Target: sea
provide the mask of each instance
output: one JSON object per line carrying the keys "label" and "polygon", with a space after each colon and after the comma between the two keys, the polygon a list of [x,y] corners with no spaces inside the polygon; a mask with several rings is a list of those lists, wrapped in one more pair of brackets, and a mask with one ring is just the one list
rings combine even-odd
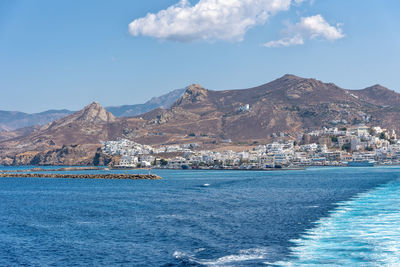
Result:
{"label": "sea", "polygon": [[[22,178],[0,178],[0,266],[322,266],[400,266],[400,167],[344,168],[313,168],[291,171],[155,170],[151,172],[161,176],[163,180],[129,180]],[[69,173],[138,173],[147,171],[78,171]],[[9,166],[1,169],[17,169]]]}

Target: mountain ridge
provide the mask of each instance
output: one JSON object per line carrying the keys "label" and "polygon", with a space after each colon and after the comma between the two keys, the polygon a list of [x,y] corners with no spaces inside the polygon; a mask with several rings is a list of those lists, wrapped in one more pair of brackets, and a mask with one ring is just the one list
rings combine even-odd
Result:
{"label": "mountain ridge", "polygon": [[[0,110],[0,131],[13,131],[24,128],[26,130],[31,127],[39,125],[42,126],[48,123],[72,114],[77,111],[73,111],[66,109],[62,109],[58,110],[52,109],[37,113],[28,113],[17,111],[8,111]],[[177,89],[157,97],[153,97],[143,104],[126,105],[105,107],[106,110],[111,112],[116,117],[128,117],[142,114],[157,108],[168,108],[182,95],[185,89]],[[3,138],[0,135],[0,140],[5,138],[4,137],[13,133],[3,133]]]}
{"label": "mountain ridge", "polygon": [[[205,89],[201,85],[195,84],[188,86],[183,94],[168,108],[158,108],[137,116],[116,118],[97,103],[92,103],[82,110],[37,129],[32,133],[0,142],[0,155],[6,155],[14,162],[17,155],[31,151],[36,152],[25,160],[25,156],[19,157],[17,162],[32,163],[32,157],[40,158],[40,165],[46,162],[44,154],[55,155],[53,151],[63,151],[62,146],[73,146],[70,151],[82,155],[83,147],[90,147],[89,155],[94,155],[101,142],[118,138],[125,138],[144,144],[159,145],[197,142],[204,147],[213,148],[224,145],[226,140],[230,140],[235,144],[267,143],[278,136],[295,139],[299,134],[324,127],[346,127],[362,123],[396,130],[400,130],[400,95],[382,86],[374,86],[359,90],[349,90],[341,88],[332,83],[327,83],[314,79],[307,79],[291,75],[287,75],[267,83],[253,88],[245,89],[217,91]],[[52,164],[65,162],[65,152],[62,157],[51,156]]]}
{"label": "mountain ridge", "polygon": [[157,97],[153,97],[145,103],[141,104],[128,105],[114,106],[106,107],[106,109],[112,113],[117,117],[130,117],[139,115],[147,112],[157,108],[168,108],[184,93],[185,89],[175,89],[175,90]]}
{"label": "mountain ridge", "polygon": [[6,111],[0,110],[0,131],[4,130],[9,131],[15,130],[21,128],[33,126],[38,124],[41,125],[47,124],[48,122],[53,121],[73,113],[74,112],[64,109],[60,110],[49,110],[37,113],[30,114],[22,112],[16,111]]}
{"label": "mountain ridge", "polygon": [[[174,103],[170,109],[154,111],[141,116],[154,124],[148,128],[154,131],[163,130],[163,138],[159,137],[159,142],[165,142],[168,129],[171,136],[180,135],[183,141],[184,133],[192,131],[201,135],[214,135],[226,137],[233,140],[250,139],[262,140],[275,133],[303,131],[307,129],[314,129],[325,126],[332,126],[339,121],[347,121],[347,124],[358,123],[373,123],[398,130],[400,125],[399,120],[394,116],[398,111],[383,107],[382,103],[388,101],[386,94],[381,94],[372,96],[366,93],[371,89],[353,90],[343,89],[332,83],[324,83],[315,79],[307,79],[292,75],[284,75],[284,76],[265,84],[253,88],[218,91],[208,90],[199,85],[189,86],[183,96]],[[377,92],[389,92],[394,95],[389,99],[395,108],[400,105],[400,94],[383,87],[379,87]],[[243,105],[249,105],[251,109],[246,112],[238,112]],[[148,142],[155,138],[141,137],[137,141]],[[186,130],[180,126],[185,125]],[[168,123],[172,127],[167,127]],[[208,130],[212,129],[214,133]]]}

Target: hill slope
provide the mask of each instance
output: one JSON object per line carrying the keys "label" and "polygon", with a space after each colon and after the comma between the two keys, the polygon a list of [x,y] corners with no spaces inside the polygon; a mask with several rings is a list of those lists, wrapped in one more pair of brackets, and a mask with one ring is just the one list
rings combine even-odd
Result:
{"label": "hill slope", "polygon": [[[288,136],[295,137],[299,134],[315,129],[334,126],[349,126],[361,123],[393,129],[400,131],[400,95],[381,86],[375,86],[360,90],[345,90],[331,83],[326,83],[313,79],[306,79],[291,75],[286,75],[269,83],[249,89],[217,91],[208,90],[199,85],[192,85],[186,88],[185,92],[170,108],[164,109],[159,108],[136,117],[116,118],[97,103],[93,103],[80,111],[42,127],[29,134],[0,142],[0,155],[7,155],[15,161],[15,155],[31,151],[42,153],[39,163],[47,162],[43,157],[44,151],[60,150],[64,145],[69,146],[76,145],[98,147],[101,141],[115,139],[119,137],[135,140],[140,143],[153,145],[197,142],[206,147],[215,147],[223,144],[225,139],[230,139],[235,143],[250,144],[255,141],[266,142],[283,133]],[[81,148],[77,154],[81,155],[85,148]]]}
{"label": "hill slope", "polygon": [[0,111],[0,131],[4,130],[11,131],[20,128],[28,127],[36,125],[44,125],[50,122],[66,116],[74,112],[67,110],[49,110],[44,112],[39,113],[29,114],[21,112],[13,111]]}
{"label": "hill slope", "polygon": [[[309,130],[338,125],[346,126],[362,123],[373,125],[378,125],[392,129],[400,130],[400,95],[383,87],[379,86],[362,90],[345,90],[331,83],[326,83],[313,79],[306,79],[291,75],[286,75],[274,81],[254,88],[239,90],[214,91],[205,89],[198,85],[189,86],[183,96],[169,110],[156,110],[141,116],[148,121],[147,130],[151,132],[162,132],[163,136],[154,137],[142,136],[136,140],[146,143],[172,142],[176,140],[186,140],[187,135],[193,133],[197,136],[209,136],[221,140],[227,138],[237,141],[262,140],[269,139],[278,133],[283,132],[295,135]],[[249,110],[239,110],[249,104]]]}
{"label": "hill slope", "polygon": [[[30,114],[16,111],[0,111],[0,141],[12,137],[21,136],[21,133],[27,134],[31,130],[33,130],[32,126],[38,127],[67,116],[75,112],[64,109],[62,110],[50,110],[39,113]],[[154,97],[145,103],[143,104],[128,105],[109,107],[104,108],[116,117],[129,117],[139,115],[158,108],[169,108],[175,101],[181,97],[185,90],[186,89],[177,89],[158,97]],[[21,129],[15,133],[13,131],[17,129]],[[22,128],[26,128],[23,131]]]}
{"label": "hill slope", "polygon": [[109,128],[116,119],[113,115],[100,106],[97,102],[94,102],[80,111],[50,123],[24,136],[14,138],[1,142],[0,145],[1,149],[17,152],[34,151],[42,151],[54,147],[60,147],[64,145],[81,144],[99,144],[101,140],[106,140],[110,138],[109,133]]}

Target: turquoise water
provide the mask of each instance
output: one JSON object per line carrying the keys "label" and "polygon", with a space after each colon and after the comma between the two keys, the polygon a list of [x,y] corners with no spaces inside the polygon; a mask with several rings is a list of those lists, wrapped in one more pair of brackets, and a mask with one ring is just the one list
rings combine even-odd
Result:
{"label": "turquoise water", "polygon": [[315,168],[304,171],[257,172],[253,171],[176,171],[158,170],[152,171],[165,179],[158,181],[6,178],[0,179],[0,266],[244,266],[321,266],[382,266],[398,265],[400,256],[399,212],[400,168],[394,167],[379,168]]}
{"label": "turquoise water", "polygon": [[279,262],[275,264],[290,266],[320,266],[321,264],[341,266],[400,266],[400,180],[395,180],[370,191],[359,194],[351,200],[345,201],[338,203],[338,207],[330,212],[328,217],[322,218],[315,223],[315,227],[306,231],[300,239],[293,240],[294,245],[291,249],[293,258],[287,262]]}

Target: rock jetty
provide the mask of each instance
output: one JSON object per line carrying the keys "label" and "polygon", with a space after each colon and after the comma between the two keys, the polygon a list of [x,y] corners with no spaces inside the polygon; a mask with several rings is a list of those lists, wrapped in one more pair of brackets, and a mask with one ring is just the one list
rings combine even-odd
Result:
{"label": "rock jetty", "polygon": [[160,176],[151,174],[64,174],[56,173],[58,174],[50,173],[0,173],[0,178],[56,178],[79,179],[108,179],[131,180],[157,180],[162,179]]}
{"label": "rock jetty", "polygon": [[92,167],[88,166],[90,167],[71,167],[55,168],[47,169],[38,167],[38,168],[27,169],[7,170],[0,170],[0,173],[17,173],[24,172],[22,173],[37,172],[55,172],[74,171],[87,171],[104,170],[104,168],[96,167]]}

